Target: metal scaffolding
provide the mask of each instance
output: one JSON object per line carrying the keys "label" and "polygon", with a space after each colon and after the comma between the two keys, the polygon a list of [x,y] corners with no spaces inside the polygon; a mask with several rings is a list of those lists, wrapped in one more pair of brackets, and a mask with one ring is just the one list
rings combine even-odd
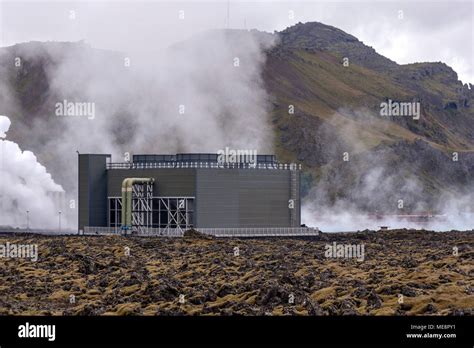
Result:
{"label": "metal scaffolding", "polygon": [[290,173],[290,198],[293,202],[293,206],[290,210],[290,219],[291,227],[298,227],[299,225],[298,221],[299,211],[299,182],[298,184],[299,176],[299,172],[294,170],[293,169]]}
{"label": "metal scaffolding", "polygon": [[186,198],[159,198],[160,211],[162,206],[167,213],[166,222],[162,223],[160,213],[160,227],[167,229],[169,228],[188,229],[192,227],[192,209],[190,201]]}
{"label": "metal scaffolding", "polygon": [[132,186],[132,231],[142,233],[145,229],[153,226],[152,202],[153,196],[153,183],[149,182],[145,183],[137,183]]}
{"label": "metal scaffolding", "polygon": [[[194,203],[195,197],[153,197],[153,192],[150,184],[139,184],[133,186],[132,215],[132,231],[142,234],[146,234],[151,230],[158,229],[163,232],[177,230],[184,231],[193,227],[194,223]],[[120,220],[122,206],[121,197],[109,197],[109,215],[108,226],[111,228],[120,228],[121,225]]]}

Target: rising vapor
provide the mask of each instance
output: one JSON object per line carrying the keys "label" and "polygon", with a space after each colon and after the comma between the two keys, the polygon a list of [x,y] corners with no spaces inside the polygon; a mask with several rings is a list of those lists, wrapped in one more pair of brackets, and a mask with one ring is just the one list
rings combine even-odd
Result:
{"label": "rising vapor", "polygon": [[30,222],[30,226],[39,226],[43,228],[52,228],[57,226],[58,206],[56,200],[63,191],[62,187],[54,182],[51,176],[47,171],[45,167],[38,162],[36,156],[30,151],[22,151],[20,147],[14,142],[4,139],[11,124],[10,118],[0,115],[0,226],[25,227],[27,222],[27,210]]}

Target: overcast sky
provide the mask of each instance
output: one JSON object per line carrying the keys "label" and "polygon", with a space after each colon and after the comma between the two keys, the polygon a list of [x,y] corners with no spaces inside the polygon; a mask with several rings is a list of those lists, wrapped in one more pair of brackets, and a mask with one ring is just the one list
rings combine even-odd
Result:
{"label": "overcast sky", "polygon": [[35,1],[21,2],[0,1],[0,46],[7,46],[32,40],[77,41],[83,39],[94,47],[141,53],[158,50],[173,43],[191,37],[194,33],[214,28],[254,28],[270,32],[281,30],[298,22],[318,21],[335,26],[357,37],[366,44],[375,48],[378,52],[399,63],[407,63],[425,61],[443,61],[455,69],[463,82],[474,83],[474,7],[472,1],[409,1],[389,2],[383,1],[371,2],[349,1],[343,2],[299,1],[285,2],[261,1],[257,2],[225,1],[186,1],[180,2],[150,1],[138,3],[130,1],[68,2],[64,1],[44,2]]}

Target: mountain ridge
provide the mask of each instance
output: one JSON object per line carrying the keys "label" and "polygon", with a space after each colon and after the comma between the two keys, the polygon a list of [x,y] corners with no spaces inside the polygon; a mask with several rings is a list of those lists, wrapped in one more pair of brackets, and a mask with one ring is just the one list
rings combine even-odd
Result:
{"label": "mountain ridge", "polygon": [[[470,194],[474,180],[474,88],[460,82],[455,71],[444,63],[438,62],[413,63],[400,65],[381,55],[351,35],[339,29],[315,22],[305,24],[299,23],[278,33],[278,40],[273,46],[264,48],[265,60],[262,67],[263,82],[271,100],[270,120],[275,134],[275,151],[282,161],[303,163],[305,170],[303,186],[313,188],[305,190],[307,198],[324,205],[334,204],[339,199],[345,199],[369,211],[379,210],[394,211],[397,196],[405,196],[409,211],[437,209],[439,197],[445,193]],[[40,55],[28,55],[28,43],[0,49],[0,76],[7,79],[21,112],[3,107],[0,113],[11,115],[21,122],[13,124],[9,137],[27,149],[31,148],[47,166],[54,160],[54,154],[39,152],[29,138],[34,122],[21,116],[25,114],[34,120],[47,109],[46,103],[51,99],[47,70],[69,50],[88,50],[89,54],[110,56],[119,59],[120,53],[96,49],[82,43],[32,43],[42,49]],[[385,118],[380,116],[380,104],[389,99],[400,102],[420,102],[422,115],[418,123],[409,117]],[[365,184],[375,167],[379,167],[383,177],[391,178],[386,190],[370,191],[373,196],[368,203],[361,204],[356,197],[364,195]],[[403,178],[412,178],[419,188],[417,192],[396,188],[398,181],[403,189]],[[7,64],[15,55],[22,56],[25,62],[19,70]],[[50,137],[61,132],[61,125],[51,125]],[[413,165],[421,152],[424,157],[417,165]],[[4,91],[0,96],[0,106],[7,96]],[[459,161],[451,161],[454,152],[458,153]],[[232,31],[231,37],[239,37],[238,31]],[[253,35],[260,35],[258,31],[244,31]],[[346,152],[351,160],[342,161]],[[348,58],[348,65],[344,66],[344,58]],[[291,105],[295,113],[288,113]],[[325,191],[318,198],[322,186]],[[389,193],[395,198],[387,199]]]}

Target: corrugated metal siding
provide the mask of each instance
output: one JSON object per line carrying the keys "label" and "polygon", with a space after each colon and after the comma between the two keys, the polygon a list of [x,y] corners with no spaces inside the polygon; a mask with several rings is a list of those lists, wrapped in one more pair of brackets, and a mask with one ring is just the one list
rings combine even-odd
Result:
{"label": "corrugated metal siding", "polygon": [[106,160],[109,155],[81,154],[79,158],[79,229],[83,229],[84,226],[107,226],[107,181]]}
{"label": "corrugated metal siding", "polygon": [[[79,160],[79,227],[88,226],[107,226],[107,202],[106,197],[120,197],[122,181],[128,177],[151,177],[155,178],[154,191],[154,196],[195,196],[195,226],[204,228],[235,227],[291,227],[291,220],[288,202],[291,197],[291,183],[289,170],[228,169],[180,168],[144,169],[131,170],[127,169],[115,169],[105,171],[105,158],[87,157],[80,155]],[[300,222],[300,203],[296,204],[297,214],[297,226]],[[298,192],[299,190],[299,171],[298,173]]]}
{"label": "corrugated metal siding", "polygon": [[182,168],[178,169],[172,168],[164,168],[160,169],[116,169],[108,170],[108,197],[121,197],[121,191],[122,183],[125,178],[140,177],[140,178],[149,177],[156,179],[153,186],[154,196],[168,196],[172,197],[183,196],[195,196],[195,169],[190,169]]}
{"label": "corrugated metal siding", "polygon": [[288,204],[290,197],[290,171],[282,170],[214,169],[197,169],[196,199],[197,203],[197,214],[196,226],[205,228],[228,227],[287,227],[291,226]]}
{"label": "corrugated metal siding", "polygon": [[83,229],[85,226],[89,225],[89,187],[88,183],[89,169],[89,158],[83,155],[78,155],[78,163],[79,167],[78,172],[79,177],[78,179],[79,183],[78,192],[78,204],[79,208],[78,227],[79,230]]}

